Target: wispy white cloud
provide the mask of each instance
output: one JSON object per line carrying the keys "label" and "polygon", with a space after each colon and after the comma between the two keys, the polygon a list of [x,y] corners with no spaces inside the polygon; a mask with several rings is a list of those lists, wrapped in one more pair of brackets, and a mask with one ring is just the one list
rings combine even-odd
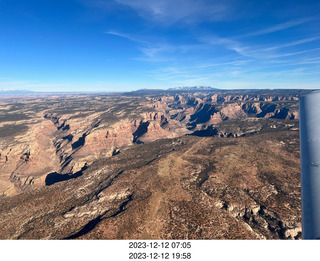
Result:
{"label": "wispy white cloud", "polygon": [[[282,77],[286,78],[301,77],[314,73],[314,69],[310,74],[306,68],[310,65],[318,65],[319,59],[310,60],[306,59],[320,50],[311,44],[308,49],[303,44],[314,42],[320,39],[320,35],[315,35],[293,41],[286,42],[282,39],[272,38],[273,43],[263,43],[249,37],[265,35],[289,29],[312,21],[318,18],[312,17],[292,20],[237,36],[222,36],[201,32],[194,32],[193,44],[184,45],[180,43],[170,42],[169,39],[156,40],[149,34],[142,35],[121,33],[116,31],[109,31],[105,33],[127,39],[137,44],[136,48],[140,51],[141,56],[134,58],[141,61],[154,62],[156,69],[150,70],[147,74],[150,79],[174,85],[185,85],[192,84],[215,85],[224,82],[224,78],[232,80],[234,84],[243,81],[243,88],[257,87],[259,76],[267,82],[272,78],[276,81],[281,81]],[[186,0],[186,9],[170,10],[179,3],[184,6],[180,0],[171,2],[163,0],[155,1],[139,0],[135,1],[123,0],[115,0],[120,4],[132,8],[141,16],[146,19],[162,23],[172,23],[180,21],[196,19],[199,15],[199,6],[192,10],[190,8],[191,1]],[[254,86],[246,86],[250,81],[254,83]],[[204,12],[203,21],[208,21]],[[200,1],[200,6],[205,2]]]}
{"label": "wispy white cloud", "polygon": [[278,24],[259,30],[240,35],[235,38],[238,38],[248,37],[255,36],[264,35],[280,31],[287,29],[303,24],[319,19],[315,17],[309,17],[305,18],[297,19],[293,20]]}
{"label": "wispy white cloud", "polygon": [[270,58],[276,58],[283,57],[292,56],[299,55],[304,53],[313,52],[320,51],[320,48],[314,48],[312,49],[304,50],[296,52],[284,53],[276,54],[278,55],[272,55],[268,57]]}
{"label": "wispy white cloud", "polygon": [[138,60],[151,61],[156,61],[167,60],[168,58],[169,57],[165,57],[165,54],[174,52],[176,49],[176,47],[172,45],[165,43],[159,43],[161,42],[153,43],[153,42],[141,39],[141,37],[115,31],[108,31],[104,33],[106,34],[113,35],[119,37],[124,38],[133,42],[137,43],[138,45],[137,47],[142,55],[141,57],[137,57],[134,59]]}
{"label": "wispy white cloud", "polygon": [[166,40],[162,41],[158,39],[156,40],[151,37],[148,38],[147,36],[135,35],[114,31],[106,31],[105,34],[107,34],[123,38],[131,41],[137,44],[136,48],[141,52],[141,56],[135,58],[135,60],[153,62],[172,61],[178,57],[179,55],[189,53],[187,52],[192,52],[206,48],[208,47],[200,43],[198,44],[180,44],[168,43]]}
{"label": "wispy white cloud", "polygon": [[174,53],[175,49],[176,49],[174,46],[166,44],[156,44],[154,45],[150,45],[139,48],[143,55],[143,57],[140,57],[136,59],[141,60],[153,62],[168,60],[172,60],[173,57],[169,57],[168,54],[170,53]]}
{"label": "wispy white cloud", "polygon": [[231,50],[242,56],[254,58],[259,59],[272,59],[280,57],[291,56],[301,54],[306,52],[310,52],[318,50],[317,48],[315,49],[305,50],[296,52],[286,53],[277,51],[282,48],[300,45],[318,40],[320,39],[320,36],[315,36],[285,43],[279,44],[272,46],[264,46],[253,44],[249,44],[248,41],[244,41],[244,38],[251,36],[257,36],[271,33],[283,30],[318,19],[314,17],[310,18],[304,18],[290,21],[263,29],[245,34],[231,37],[233,38],[220,37],[216,35],[214,36],[207,36],[199,38],[199,40],[208,44],[219,46],[225,49]]}
{"label": "wispy white cloud", "polygon": [[222,37],[215,35],[209,35],[211,36],[206,35],[206,36],[199,37],[199,39],[198,40],[203,43],[208,45],[224,47],[222,48],[227,49],[234,51],[239,54],[244,56],[248,56],[245,54],[246,52],[247,47],[243,46],[243,44],[238,41],[228,38]]}
{"label": "wispy white cloud", "polygon": [[315,36],[317,37],[311,37],[294,41],[289,42],[282,44],[277,45],[277,46],[270,47],[263,49],[266,51],[270,51],[282,48],[287,47],[295,46],[307,43],[315,41],[320,39],[320,36]]}
{"label": "wispy white cloud", "polygon": [[252,60],[238,60],[222,62],[208,63],[201,63],[201,64],[197,66],[197,68],[202,69],[206,69],[215,67],[228,66],[242,66],[246,64],[255,61],[251,59]]}
{"label": "wispy white cloud", "polygon": [[159,0],[155,1],[145,0],[116,0],[118,3],[131,8],[137,12],[140,16],[146,19],[168,24],[174,23],[180,21],[185,23],[189,23],[201,21],[206,20],[213,21],[217,21],[222,20],[228,15],[230,10],[230,6],[225,1],[217,0],[196,0],[198,1],[190,0]]}
{"label": "wispy white cloud", "polygon": [[129,34],[113,31],[107,31],[103,33],[111,35],[114,35],[115,36],[124,38],[134,42],[147,45],[149,43],[145,41],[144,41],[133,36]]}
{"label": "wispy white cloud", "polygon": [[217,36],[207,36],[204,38],[199,39],[208,44],[212,45],[216,45],[222,48],[231,50],[244,57],[262,60],[269,59],[274,59],[278,58],[298,55],[306,53],[319,51],[320,48],[305,49],[300,51],[292,52],[279,51],[279,49],[286,47],[295,46],[314,41],[319,40],[320,36],[312,37],[277,45],[277,46],[268,47],[259,45],[249,44],[243,44],[243,42],[238,39],[238,40],[226,38],[222,38]]}
{"label": "wispy white cloud", "polygon": [[297,62],[291,63],[291,65],[300,65],[315,64],[319,64],[320,66],[320,56],[318,57],[317,57],[313,59],[304,59],[300,60]]}
{"label": "wispy white cloud", "polygon": [[307,53],[316,52],[320,50],[320,48],[316,48],[304,50],[293,52],[276,52],[275,49],[268,50],[268,48],[263,49],[257,46],[248,46],[237,49],[237,53],[238,53],[246,57],[254,58],[258,60],[267,60],[269,63],[273,63],[272,59],[282,58],[292,56],[296,56]]}

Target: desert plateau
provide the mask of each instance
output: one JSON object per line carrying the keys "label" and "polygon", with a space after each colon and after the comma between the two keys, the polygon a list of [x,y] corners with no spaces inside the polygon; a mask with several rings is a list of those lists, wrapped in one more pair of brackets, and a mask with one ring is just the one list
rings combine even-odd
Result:
{"label": "desert plateau", "polygon": [[166,90],[144,90],[113,94],[27,94],[20,96],[2,96],[0,102],[0,239],[301,239],[301,199],[299,133],[299,98],[309,90],[230,90],[226,91],[210,88],[177,88]]}

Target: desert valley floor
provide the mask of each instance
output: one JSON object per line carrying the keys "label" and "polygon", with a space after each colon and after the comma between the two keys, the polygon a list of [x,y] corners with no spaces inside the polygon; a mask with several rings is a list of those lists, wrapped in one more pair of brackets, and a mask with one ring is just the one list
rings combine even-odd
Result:
{"label": "desert valley floor", "polygon": [[306,92],[297,90],[223,91],[144,91],[111,95],[90,95],[86,94],[40,95],[17,97],[2,97],[0,103],[0,239],[297,239],[301,238],[301,207],[299,129],[299,98]]}

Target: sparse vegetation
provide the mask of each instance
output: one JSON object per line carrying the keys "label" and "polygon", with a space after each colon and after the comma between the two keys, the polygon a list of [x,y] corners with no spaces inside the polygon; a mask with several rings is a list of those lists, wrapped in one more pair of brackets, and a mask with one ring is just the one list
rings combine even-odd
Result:
{"label": "sparse vegetation", "polygon": [[[193,92],[179,91],[162,93],[137,93],[120,96],[97,95],[59,96],[10,100],[6,103],[2,101],[0,109],[0,176],[7,181],[0,188],[3,195],[0,199],[0,217],[7,225],[0,228],[0,238],[38,238],[129,239],[222,239],[301,238],[301,231],[299,161],[299,138],[298,97],[304,91],[253,91],[249,93],[238,92]],[[11,217],[6,215],[11,210]]]}
{"label": "sparse vegetation", "polygon": [[1,127],[0,128],[0,138],[3,138],[12,137],[16,135],[20,135],[28,130],[28,126],[24,124],[7,124]]}

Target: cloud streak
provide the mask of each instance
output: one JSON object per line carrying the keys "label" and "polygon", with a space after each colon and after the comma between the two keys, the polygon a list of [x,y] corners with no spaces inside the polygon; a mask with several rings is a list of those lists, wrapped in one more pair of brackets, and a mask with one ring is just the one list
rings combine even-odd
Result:
{"label": "cloud streak", "polygon": [[217,0],[196,0],[198,1],[190,0],[159,0],[155,1],[145,0],[116,0],[116,2],[122,5],[129,7],[134,10],[142,17],[145,19],[167,24],[171,24],[177,22],[189,23],[193,23],[205,20],[214,21],[218,21],[222,20],[226,18],[230,12],[230,7],[225,1]]}
{"label": "cloud streak", "polygon": [[138,48],[143,57],[139,57],[135,59],[137,60],[152,61],[158,61],[166,59],[163,56],[164,54],[173,52],[177,49],[173,46],[165,43],[153,43],[150,41],[143,40],[139,37],[133,36],[129,34],[113,31],[108,31],[104,33],[107,34],[123,38],[131,41],[138,44]]}
{"label": "cloud streak", "polygon": [[148,40],[145,40],[146,36],[134,36],[130,34],[114,31],[107,31],[103,33],[110,35],[123,38],[138,44],[137,47],[140,52],[143,56],[135,58],[135,60],[154,62],[172,61],[177,58],[181,55],[207,48],[207,46],[200,43],[196,44],[181,44],[169,43],[166,41],[154,40],[150,35]]}
{"label": "cloud streak", "polygon": [[311,42],[315,41],[320,39],[320,36],[315,36],[317,37],[311,37],[294,41],[289,42],[284,44],[282,44],[275,46],[263,49],[266,51],[269,51],[279,49],[281,48],[295,46]]}
{"label": "cloud streak", "polygon": [[[259,82],[259,77],[268,81],[273,77],[277,80],[282,80],[280,76],[293,78],[298,75],[302,77],[308,73],[307,68],[319,65],[319,59],[308,60],[308,58],[317,56],[320,48],[316,48],[316,43],[320,38],[318,34],[295,34],[295,27],[304,28],[308,23],[319,19],[311,16],[288,20],[282,23],[274,23],[256,30],[243,34],[237,34],[219,29],[210,29],[212,25],[219,19],[226,19],[230,13],[229,6],[219,1],[212,1],[210,5],[204,5],[209,2],[203,0],[196,2],[189,0],[168,1],[164,0],[155,1],[139,0],[134,1],[124,0],[114,0],[119,4],[134,11],[141,17],[152,24],[150,28],[155,28],[153,24],[170,25],[171,34],[163,37],[151,30],[145,30],[143,34],[128,34],[110,30],[106,34],[117,36],[134,42],[141,55],[134,59],[144,62],[151,62],[153,67],[147,74],[151,79],[176,85],[198,84],[207,85],[211,83],[223,82],[223,79],[232,79],[239,82],[245,79],[247,84],[250,80]],[[187,28],[180,23],[188,24],[193,23],[192,32],[188,29],[188,36],[182,35],[190,41],[183,45],[180,34],[176,35],[172,34],[178,28],[177,33],[182,28]],[[275,33],[283,31],[289,35],[288,39],[296,39],[289,41]],[[201,21],[209,26],[204,30],[196,30],[202,26]],[[265,42],[261,40],[263,35],[267,35],[269,41]],[[315,73],[314,69],[310,74]]]}
{"label": "cloud streak", "polygon": [[124,38],[137,43],[143,44],[147,44],[147,42],[141,40],[134,37],[129,34],[122,33],[114,31],[107,31],[103,33],[119,37]]}
{"label": "cloud streak", "polygon": [[245,34],[237,36],[236,38],[240,38],[256,36],[264,35],[273,33],[281,31],[300,25],[310,22],[317,19],[318,18],[312,17],[306,17],[308,18],[303,18],[289,21],[279,24],[274,25],[270,27],[255,31]]}

